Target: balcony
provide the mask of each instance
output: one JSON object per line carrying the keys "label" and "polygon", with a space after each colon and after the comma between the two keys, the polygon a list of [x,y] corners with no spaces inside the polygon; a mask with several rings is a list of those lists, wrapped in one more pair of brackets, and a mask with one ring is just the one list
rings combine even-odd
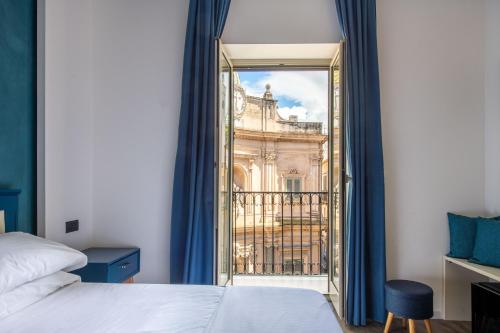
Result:
{"label": "balcony", "polygon": [[[318,281],[322,281],[326,284],[328,272],[329,258],[328,243],[329,239],[328,192],[233,192],[233,268],[234,280],[246,285],[250,281],[254,282],[263,281],[271,285],[286,280],[285,285],[303,286],[305,277],[315,277],[306,283],[317,285]],[[334,207],[337,206],[337,193],[334,193]]]}
{"label": "balcony", "polygon": [[305,275],[251,275],[238,274],[233,276],[233,285],[242,286],[255,286],[280,287],[311,289],[319,292],[323,294],[328,294],[328,275],[311,275],[313,276]]}

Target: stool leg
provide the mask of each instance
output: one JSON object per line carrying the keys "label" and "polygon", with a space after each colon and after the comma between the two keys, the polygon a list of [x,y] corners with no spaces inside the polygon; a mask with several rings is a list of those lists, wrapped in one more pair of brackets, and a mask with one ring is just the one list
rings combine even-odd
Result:
{"label": "stool leg", "polygon": [[409,327],[409,332],[412,333],[416,333],[415,326],[415,321],[412,319],[408,319]]}
{"label": "stool leg", "polygon": [[425,320],[424,319],[425,328],[426,326],[427,333],[432,333],[432,331],[430,321],[429,319]]}
{"label": "stool leg", "polygon": [[401,318],[402,320],[402,328],[406,328],[406,318]]}
{"label": "stool leg", "polygon": [[385,330],[384,328],[384,333],[388,333],[390,329],[392,321],[394,317],[394,314],[390,312],[389,311],[388,316],[386,321]]}

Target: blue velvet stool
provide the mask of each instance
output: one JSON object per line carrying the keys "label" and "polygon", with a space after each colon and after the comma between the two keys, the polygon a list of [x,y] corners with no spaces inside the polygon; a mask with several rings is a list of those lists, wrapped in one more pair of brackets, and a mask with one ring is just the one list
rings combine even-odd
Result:
{"label": "blue velvet stool", "polygon": [[386,282],[385,286],[386,308],[388,315],[385,327],[384,333],[388,333],[394,316],[403,318],[403,324],[407,318],[408,320],[409,329],[410,333],[415,333],[415,320],[424,320],[425,325],[428,333],[432,333],[429,319],[433,316],[433,290],[425,284],[413,281],[403,280],[393,280]]}

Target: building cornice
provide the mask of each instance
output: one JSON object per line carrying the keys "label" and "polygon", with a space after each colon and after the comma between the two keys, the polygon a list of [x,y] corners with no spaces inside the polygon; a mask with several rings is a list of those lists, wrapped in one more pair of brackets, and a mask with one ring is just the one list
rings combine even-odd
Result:
{"label": "building cornice", "polygon": [[318,143],[322,144],[326,142],[328,138],[328,135],[318,134],[303,133],[283,132],[269,132],[259,131],[244,129],[235,129],[235,138],[238,139],[254,140],[259,141],[293,142],[312,143]]}

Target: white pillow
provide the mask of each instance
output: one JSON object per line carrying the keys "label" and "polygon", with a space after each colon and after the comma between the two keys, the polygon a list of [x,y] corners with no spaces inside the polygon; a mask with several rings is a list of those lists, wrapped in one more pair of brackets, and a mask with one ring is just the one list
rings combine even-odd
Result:
{"label": "white pillow", "polygon": [[49,275],[62,270],[67,271],[71,271],[85,266],[87,262],[87,257],[81,252],[61,244],[21,232],[13,232],[0,235],[0,294],[7,292],[23,284]]}
{"label": "white pillow", "polygon": [[42,299],[63,287],[70,284],[81,281],[80,276],[60,271],[47,276],[24,284],[6,293],[0,294],[0,319],[25,308],[26,307]]}

